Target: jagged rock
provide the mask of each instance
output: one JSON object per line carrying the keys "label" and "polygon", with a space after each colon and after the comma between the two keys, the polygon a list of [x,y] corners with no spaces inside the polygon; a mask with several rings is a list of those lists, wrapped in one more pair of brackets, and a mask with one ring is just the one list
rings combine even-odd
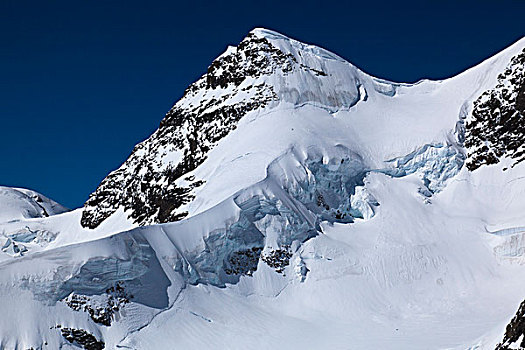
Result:
{"label": "jagged rock", "polygon": [[229,275],[246,275],[250,276],[256,271],[260,255],[261,255],[262,247],[254,247],[251,249],[243,250],[234,252],[230,257],[228,266],[230,266],[225,269],[225,273]]}
{"label": "jagged rock", "polygon": [[107,289],[105,294],[101,296],[89,296],[72,293],[63,301],[74,311],[80,311],[87,312],[94,322],[110,327],[115,313],[119,311],[125,304],[129,303],[133,296],[128,294],[121,283],[119,281],[116,285]]}
{"label": "jagged rock", "polygon": [[514,165],[525,159],[525,48],[521,53],[512,58],[505,70],[498,77],[498,82],[495,88],[484,92],[474,103],[471,120],[466,123],[466,136],[465,145],[468,150],[468,159],[466,164],[469,170],[473,171],[483,165],[497,164],[503,156],[515,159]]}
{"label": "jagged rock", "polygon": [[71,343],[81,347],[86,350],[101,350],[105,348],[105,343],[101,340],[97,340],[95,336],[86,331],[82,329],[69,328],[57,326],[57,328],[60,328],[62,335],[67,341]]}
{"label": "jagged rock", "polygon": [[496,346],[496,350],[525,349],[525,301],[521,303],[516,314],[507,326],[504,336],[503,341]]}
{"label": "jagged rock", "polygon": [[261,258],[269,267],[274,268],[276,272],[283,274],[285,269],[289,265],[289,261],[293,254],[290,249],[290,245],[286,245],[279,249],[270,250],[270,252],[263,254]]}

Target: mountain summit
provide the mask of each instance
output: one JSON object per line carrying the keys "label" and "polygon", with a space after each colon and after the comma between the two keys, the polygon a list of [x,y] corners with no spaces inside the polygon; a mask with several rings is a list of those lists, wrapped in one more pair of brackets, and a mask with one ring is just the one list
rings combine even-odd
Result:
{"label": "mountain summit", "polygon": [[126,210],[135,223],[140,225],[176,221],[188,215],[183,206],[192,200],[197,188],[204,184],[204,179],[197,179],[192,173],[206,160],[211,149],[234,129],[242,118],[249,114],[260,114],[284,106],[288,108],[310,104],[335,112],[341,109],[348,109],[364,97],[360,95],[361,80],[371,79],[340,58],[322,49],[297,42],[272,31],[256,28],[234,48],[230,47],[209,66],[206,74],[188,88],[183,96],[167,114],[154,134],[148,139],[136,146],[128,160],[104,180],[86,203],[81,222],[84,227],[94,228],[120,208]]}
{"label": "mountain summit", "polygon": [[150,137],[136,146],[127,161],[103,180],[82,208],[66,212],[53,201],[45,199],[57,212],[23,214],[26,207],[37,208],[28,196],[9,202],[10,214],[0,222],[0,312],[10,317],[0,318],[0,347],[8,349],[82,348],[87,349],[205,349],[346,348],[365,349],[511,349],[523,347],[523,323],[525,228],[524,213],[525,169],[525,38],[493,57],[456,76],[442,81],[424,80],[414,84],[395,83],[370,76],[333,53],[265,29],[254,29],[235,47],[228,47],[185,92]]}

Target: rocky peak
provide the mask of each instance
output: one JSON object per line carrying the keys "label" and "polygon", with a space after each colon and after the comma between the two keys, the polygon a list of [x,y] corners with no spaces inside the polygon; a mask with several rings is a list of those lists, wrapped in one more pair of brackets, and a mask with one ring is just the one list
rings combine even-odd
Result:
{"label": "rocky peak", "polygon": [[230,47],[209,66],[207,73],[187,88],[182,98],[172,108],[161,122],[157,131],[146,140],[136,146],[127,161],[119,168],[108,175],[91,195],[85,204],[81,222],[84,227],[95,228],[120,208],[124,209],[135,223],[140,225],[176,221],[186,216],[187,212],[178,209],[194,198],[193,190],[203,184],[204,179],[197,179],[189,173],[205,161],[208,152],[223,138],[236,128],[237,122],[249,112],[263,109],[273,103],[279,103],[282,98],[277,93],[271,77],[276,75],[280,79],[298,71],[321,77],[328,74],[297,61],[294,55],[279,48],[265,36],[278,34],[268,31],[257,29],[248,34],[236,48]]}
{"label": "rocky peak", "polygon": [[231,49],[211,63],[207,71],[206,78],[206,87],[214,89],[218,87],[225,88],[229,85],[238,86],[248,77],[257,78],[263,75],[269,75],[279,69],[285,74],[292,71],[297,61],[293,55],[282,51],[273,45],[267,38],[259,36],[252,31],[248,34],[246,38],[240,42],[237,48]]}

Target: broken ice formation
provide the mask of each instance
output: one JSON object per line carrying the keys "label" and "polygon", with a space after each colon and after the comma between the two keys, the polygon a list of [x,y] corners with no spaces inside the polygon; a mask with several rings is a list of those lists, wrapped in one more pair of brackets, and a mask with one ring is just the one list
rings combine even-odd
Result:
{"label": "broken ice formation", "polygon": [[[204,238],[205,249],[199,248],[192,252],[186,253],[176,264],[175,270],[181,273],[190,284],[207,283],[223,287],[226,283],[237,283],[242,275],[252,275],[257,269],[260,259],[278,272],[283,273],[297,247],[302,243],[318,234],[321,221],[351,223],[357,218],[368,219],[374,215],[374,207],[379,204],[365,189],[364,182],[367,172],[360,157],[355,155],[326,159],[318,156],[308,159],[303,163],[297,161],[289,153],[272,163],[268,169],[268,177],[260,183],[238,193],[233,199],[239,210],[238,219],[227,227],[215,230]],[[293,163],[297,168],[290,171],[283,171]],[[301,268],[302,273],[306,274],[306,270]]]}
{"label": "broken ice formation", "polygon": [[[73,293],[86,296],[102,295],[117,285],[125,285],[127,293],[134,296],[133,302],[160,308],[167,306],[168,302],[166,290],[170,283],[166,275],[162,271],[155,253],[145,237],[139,232],[127,232],[98,241],[92,241],[84,244],[59,248],[55,250],[59,257],[45,262],[54,268],[53,278],[31,280],[31,277],[21,276],[19,282],[22,288],[32,291],[36,298],[51,305],[68,297]],[[86,256],[85,260],[75,261],[71,256],[81,257]],[[115,250],[110,253],[106,253],[109,247]],[[31,264],[29,260],[20,263]],[[148,285],[153,288],[146,290]],[[89,253],[97,251],[97,254]]]}
{"label": "broken ice formation", "polygon": [[1,250],[11,256],[23,256],[25,252],[29,251],[28,250],[26,246],[22,244],[16,242],[12,239],[8,237],[1,248]]}
{"label": "broken ice formation", "polygon": [[452,145],[438,144],[427,144],[405,156],[395,158],[385,161],[393,166],[390,168],[382,169],[378,171],[394,177],[403,177],[415,173],[419,175],[430,195],[439,192],[445,187],[447,180],[458,174],[465,162],[465,155],[456,147]]}

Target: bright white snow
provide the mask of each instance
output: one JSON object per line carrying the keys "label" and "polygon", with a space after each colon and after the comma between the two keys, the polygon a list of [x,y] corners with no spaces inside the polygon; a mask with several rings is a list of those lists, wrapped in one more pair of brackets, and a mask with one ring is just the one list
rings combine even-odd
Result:
{"label": "bright white snow", "polygon": [[[298,59],[300,63],[328,74],[326,79],[304,74],[262,77],[274,89],[280,100],[262,110],[249,111],[232,133],[222,139],[192,175],[206,181],[186,208],[191,215],[180,222],[135,228],[121,209],[94,230],[80,228],[80,209],[44,218],[27,191],[1,188],[0,196],[0,298],[0,348],[12,349],[69,347],[56,325],[85,330],[104,342],[107,349],[303,349],[493,349],[525,294],[525,228],[525,163],[503,172],[507,160],[469,172],[464,166],[461,121],[468,116],[471,101],[496,83],[496,76],[525,45],[525,39],[462,74],[444,81],[422,81],[416,84],[397,84],[373,78],[328,51],[298,42],[268,30],[257,29],[253,32]],[[113,315],[111,327],[94,323],[87,312],[76,311],[67,306],[73,292],[100,304],[109,300],[105,293],[120,282],[133,297]],[[279,248],[291,255],[281,271],[267,262]],[[230,259],[233,255],[251,267],[240,275],[224,272],[238,268]],[[176,163],[181,155],[167,147],[162,159]],[[252,252],[260,252],[262,259],[249,260]]]}

